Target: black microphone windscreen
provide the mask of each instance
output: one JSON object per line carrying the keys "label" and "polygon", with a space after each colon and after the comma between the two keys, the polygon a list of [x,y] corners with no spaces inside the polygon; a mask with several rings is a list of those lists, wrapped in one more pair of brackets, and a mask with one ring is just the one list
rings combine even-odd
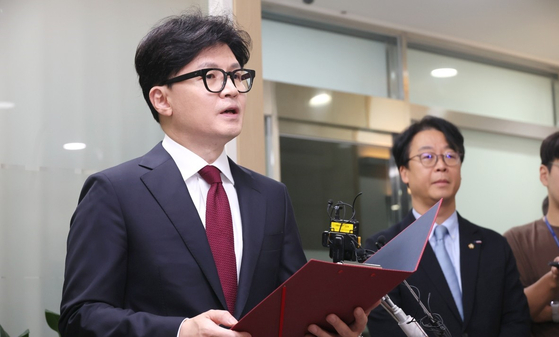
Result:
{"label": "black microphone windscreen", "polygon": [[381,248],[385,245],[386,242],[386,239],[384,235],[380,235],[377,239],[376,243],[375,244],[379,250]]}

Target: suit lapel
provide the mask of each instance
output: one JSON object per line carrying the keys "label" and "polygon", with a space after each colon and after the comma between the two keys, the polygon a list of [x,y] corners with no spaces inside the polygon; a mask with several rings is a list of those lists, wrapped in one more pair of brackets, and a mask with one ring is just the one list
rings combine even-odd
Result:
{"label": "suit lapel", "polygon": [[476,290],[476,283],[479,266],[481,251],[481,247],[482,237],[477,228],[458,215],[460,238],[460,251],[461,271],[464,317],[464,326],[466,326],[472,314]]}
{"label": "suit lapel", "polygon": [[205,230],[178,168],[170,156],[163,148],[160,143],[141,159],[140,165],[152,170],[140,177],[143,183],[157,201],[182,239],[184,243],[206,277],[210,285],[222,304],[223,308],[227,308],[225,299],[217,271],[207,239]]}
{"label": "suit lapel", "polygon": [[[437,258],[431,246],[430,242],[428,242],[425,248],[418,270],[425,274],[426,276],[435,287],[436,290],[447,305],[449,309],[458,321],[462,320],[459,313],[451,292],[443,272],[440,266]],[[408,222],[405,227],[415,220],[412,212],[410,212],[403,222]]]}
{"label": "suit lapel", "polygon": [[251,173],[240,167],[230,160],[230,165],[232,174],[235,181],[235,186],[239,202],[243,231],[243,255],[240,274],[235,311],[235,317],[239,318],[243,311],[249,296],[259,252],[260,252],[264,234],[266,207],[266,203],[256,185]]}
{"label": "suit lapel", "polygon": [[446,279],[439,264],[436,256],[430,244],[428,244],[425,249],[420,267],[430,280],[435,287],[436,290],[447,305],[448,308],[459,322],[462,320],[459,313]]}

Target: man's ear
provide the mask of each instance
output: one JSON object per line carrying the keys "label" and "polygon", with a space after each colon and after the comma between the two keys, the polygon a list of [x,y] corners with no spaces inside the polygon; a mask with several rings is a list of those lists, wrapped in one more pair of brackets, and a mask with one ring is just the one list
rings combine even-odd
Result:
{"label": "man's ear", "polygon": [[550,172],[549,171],[546,165],[540,165],[540,180],[544,186],[548,187],[548,177]]}
{"label": "man's ear", "polygon": [[399,170],[402,181],[408,186],[409,186],[408,169],[404,166],[400,166]]}
{"label": "man's ear", "polygon": [[166,86],[155,86],[150,89],[149,96],[151,103],[155,109],[160,115],[165,116],[172,116],[172,109],[168,101],[168,91]]}

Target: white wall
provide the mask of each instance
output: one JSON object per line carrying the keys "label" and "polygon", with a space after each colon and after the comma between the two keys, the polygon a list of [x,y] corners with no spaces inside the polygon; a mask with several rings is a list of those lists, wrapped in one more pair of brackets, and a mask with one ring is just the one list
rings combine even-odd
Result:
{"label": "white wall", "polygon": [[[554,126],[553,111],[552,80],[546,77],[503,68],[410,49],[408,53],[409,88],[410,102],[427,106],[438,107],[485,116],[550,126]],[[455,77],[447,78],[435,78],[430,75],[431,71],[438,68],[454,68],[459,72]]]}
{"label": "white wall", "polygon": [[[166,16],[179,13],[195,3],[207,12],[207,0],[166,0],[162,1],[112,0],[83,1],[55,0],[0,1],[0,102],[14,102],[14,108],[0,109],[0,323],[10,335],[15,336],[30,328],[30,336],[57,336],[47,325],[44,316],[45,308],[59,313],[65,253],[65,244],[71,216],[84,180],[91,172],[105,168],[145,153],[162,138],[162,133],[143,100],[134,69],[134,55],[137,44],[155,23]],[[61,146],[68,142],[85,142],[88,148],[81,151],[65,151]]]}
{"label": "white wall", "polygon": [[262,20],[263,63],[264,79],[274,81],[365,95],[386,97],[388,93],[387,85],[386,54],[386,46],[380,42],[359,38],[267,20]]}
{"label": "white wall", "polygon": [[538,218],[542,217],[541,204],[547,192],[539,180],[539,170],[540,162],[539,151],[542,141],[461,129],[465,139],[466,156],[462,168],[462,184],[457,196],[457,210],[464,217],[480,226],[487,227],[502,233],[511,227],[525,224]]}

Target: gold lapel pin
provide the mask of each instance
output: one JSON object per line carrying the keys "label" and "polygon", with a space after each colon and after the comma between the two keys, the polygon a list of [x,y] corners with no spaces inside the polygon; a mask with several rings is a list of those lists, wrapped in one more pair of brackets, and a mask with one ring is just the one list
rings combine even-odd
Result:
{"label": "gold lapel pin", "polygon": [[475,244],[471,243],[469,244],[468,245],[469,250],[470,249],[474,249],[474,245]]}

